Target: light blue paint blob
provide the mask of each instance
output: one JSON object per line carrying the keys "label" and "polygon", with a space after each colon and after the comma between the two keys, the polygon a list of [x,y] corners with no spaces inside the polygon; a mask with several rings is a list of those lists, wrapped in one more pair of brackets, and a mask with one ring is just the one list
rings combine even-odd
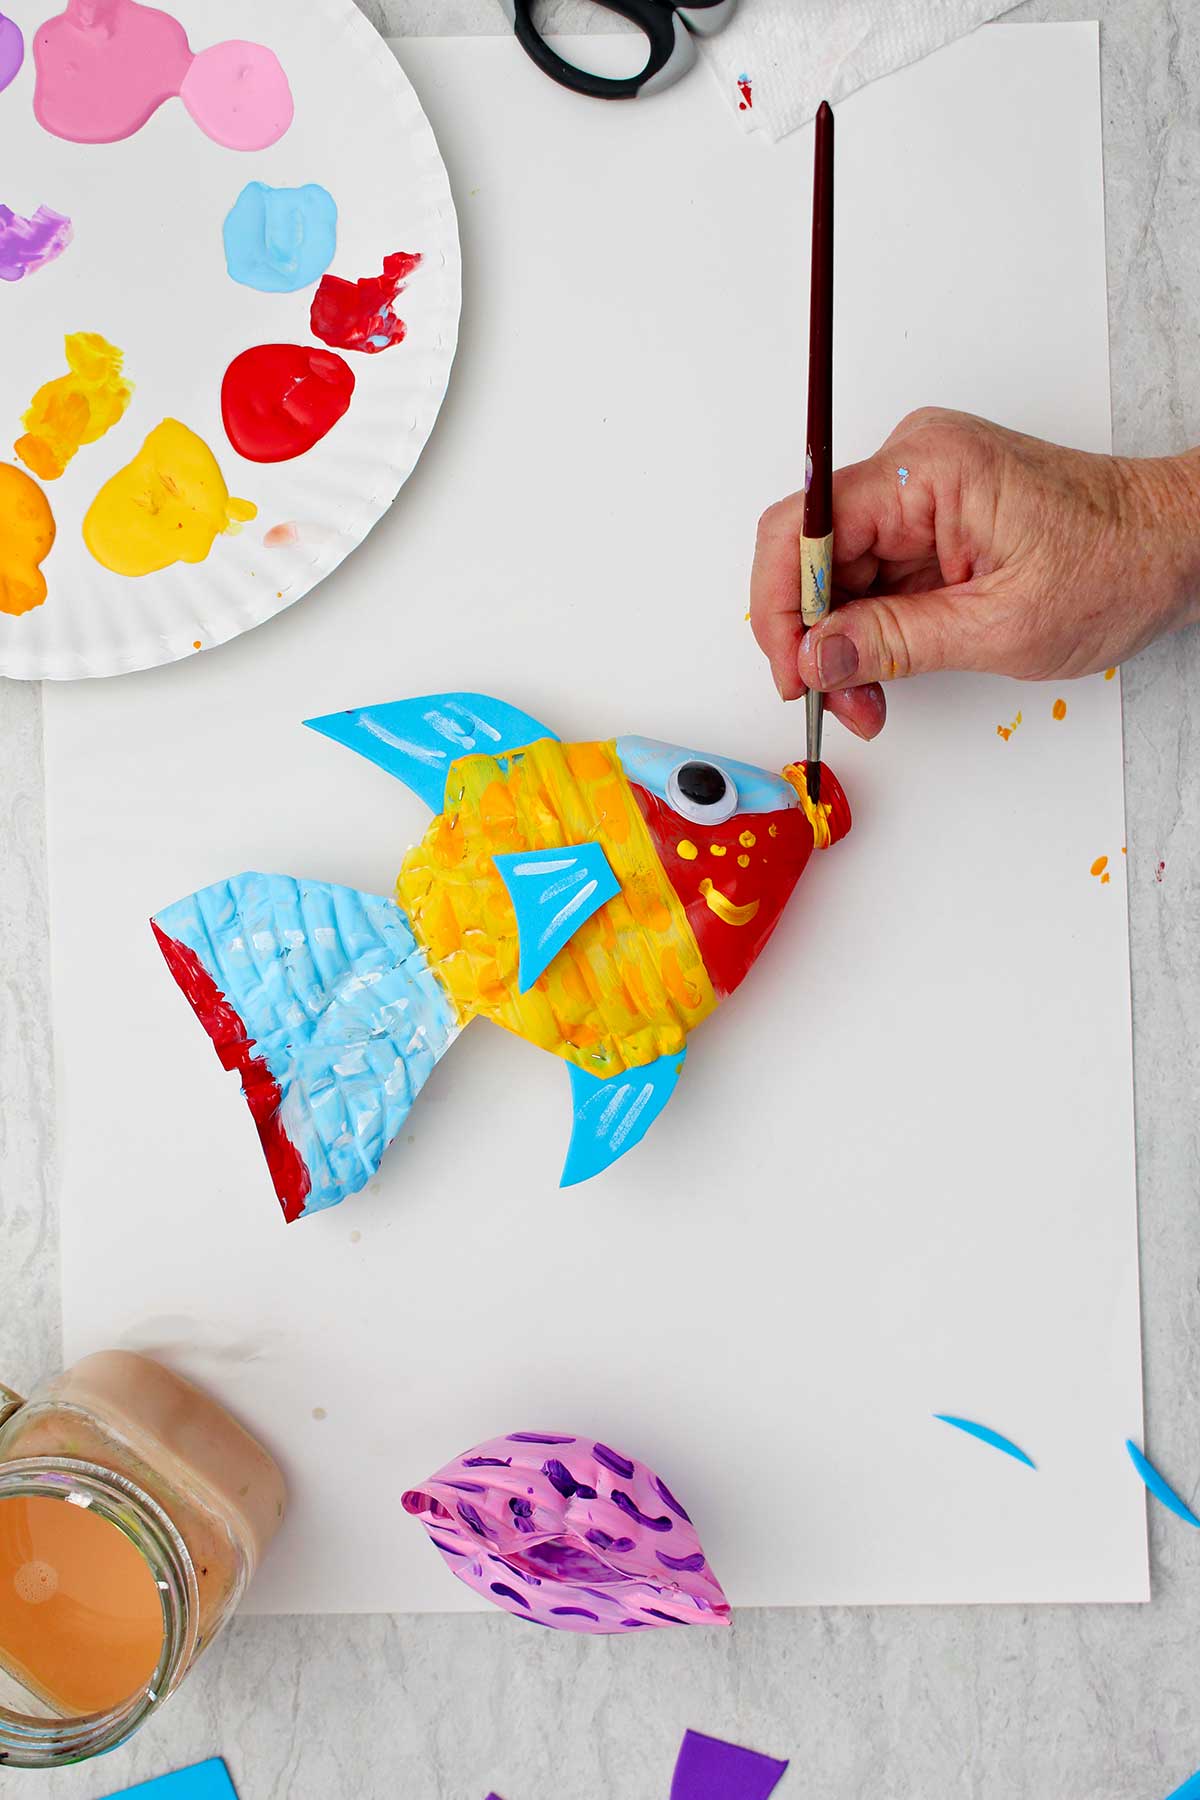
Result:
{"label": "light blue paint blob", "polygon": [[1166,1800],[1200,1800],[1200,1772],[1197,1772],[1168,1796]]}
{"label": "light blue paint blob", "polygon": [[497,854],[492,858],[512,901],[517,921],[519,945],[519,992],[526,992],[586,920],[620,892],[620,885],[600,844],[592,842],[557,849]]}
{"label": "light blue paint blob", "polygon": [[640,1141],[671,1098],[687,1049],[602,1080],[572,1063],[568,1064],[574,1110],[572,1135],[559,1186],[574,1186],[605,1170]]}
{"label": "light blue paint blob", "polygon": [[1036,1469],[1036,1465],[1028,1455],[1009,1439],[985,1426],[956,1416],[935,1414],[936,1419],[999,1450],[1032,1469]]}
{"label": "light blue paint blob", "polygon": [[161,933],[191,949],[234,1011],[281,1091],[279,1120],[310,1174],[304,1214],[328,1207],[362,1188],[374,1174],[425,1081],[460,1029],[450,1001],[395,901],[337,885],[251,872],[220,882],[168,907],[154,919]]}
{"label": "light blue paint blob", "polygon": [[668,779],[673,770],[688,760],[711,762],[723,771],[736,789],[739,813],[763,813],[781,810],[797,805],[797,793],[782,776],[728,758],[635,736],[621,736],[615,742],[626,777],[666,803]]}
{"label": "light blue paint blob", "polygon": [[453,762],[466,754],[483,753],[499,757],[539,740],[557,741],[555,734],[523,712],[489,696],[470,693],[451,693],[414,698],[332,714],[304,721],[308,727],[352,749],[402,781],[436,813],[443,809],[447,774]]}
{"label": "light blue paint blob", "polygon": [[255,180],[246,185],[224,221],[223,236],[228,274],[237,282],[262,292],[291,293],[316,282],[332,262],[336,250],[337,206],[329,192],[317,183],[295,188],[274,187]]}
{"label": "light blue paint blob", "polygon": [[901,466],[897,471],[900,487],[906,486],[909,479],[910,472],[908,468]]}
{"label": "light blue paint blob", "polygon": [[1200,1520],[1150,1463],[1143,1453],[1131,1440],[1126,1440],[1126,1447],[1135,1468],[1150,1493],[1167,1509],[1189,1525],[1200,1529]]}

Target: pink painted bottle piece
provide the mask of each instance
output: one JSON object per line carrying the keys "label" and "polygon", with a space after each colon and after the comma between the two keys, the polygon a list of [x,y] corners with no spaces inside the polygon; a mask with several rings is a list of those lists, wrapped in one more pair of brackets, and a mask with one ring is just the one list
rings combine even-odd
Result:
{"label": "pink painted bottle piece", "polygon": [[242,151],[260,150],[274,144],[286,133],[294,117],[294,103],[287,77],[276,55],[265,46],[241,40],[227,40],[197,54],[181,85],[180,94],[189,114],[208,137],[227,148]]}
{"label": "pink painted bottle piece", "polygon": [[731,1611],[687,1513],[661,1479],[644,1464],[592,1439],[553,1433],[517,1432],[476,1447],[403,1496],[404,1510],[420,1520],[455,1576],[483,1597],[520,1618],[557,1629],[604,1635],[672,1625],[729,1625]]}
{"label": "pink painted bottle piece", "polygon": [[44,129],[61,138],[77,143],[106,143],[124,140],[137,132],[165,100],[177,94],[193,60],[185,31],[174,18],[137,0],[68,0],[66,11],[44,23],[33,36],[33,52],[36,74],[33,112]]}

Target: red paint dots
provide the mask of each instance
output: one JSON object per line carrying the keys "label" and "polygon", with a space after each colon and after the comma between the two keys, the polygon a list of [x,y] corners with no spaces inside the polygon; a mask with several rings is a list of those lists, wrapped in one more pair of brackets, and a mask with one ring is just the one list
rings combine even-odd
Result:
{"label": "red paint dots", "polygon": [[273,463],[293,459],[311,449],[348,410],[356,378],[344,360],[328,351],[287,344],[257,345],[235,358],[226,371],[221,390],[222,417],[229,442],[240,455],[257,463]]}
{"label": "red paint dots", "polygon": [[1164,861],[1160,861],[1157,866],[1155,873],[1155,879],[1158,884],[1162,884],[1164,878],[1166,865]]}
{"label": "red paint dots", "polygon": [[404,340],[407,325],[392,311],[392,303],[422,259],[418,253],[397,252],[385,257],[382,274],[351,282],[327,273],[322,279],[312,301],[309,323],[314,336],[333,347],[374,354]]}
{"label": "red paint dots", "polygon": [[743,111],[752,109],[753,104],[751,79],[746,75],[742,75],[737,78],[737,86],[741,95],[738,109]]}

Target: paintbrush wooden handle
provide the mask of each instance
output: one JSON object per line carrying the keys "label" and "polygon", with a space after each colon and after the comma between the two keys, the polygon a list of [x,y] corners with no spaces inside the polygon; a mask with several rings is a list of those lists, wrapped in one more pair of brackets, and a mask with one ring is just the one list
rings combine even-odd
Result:
{"label": "paintbrush wooden handle", "polygon": [[833,534],[830,532],[821,537],[801,536],[801,613],[805,627],[810,628],[820,622],[829,612],[831,598]]}

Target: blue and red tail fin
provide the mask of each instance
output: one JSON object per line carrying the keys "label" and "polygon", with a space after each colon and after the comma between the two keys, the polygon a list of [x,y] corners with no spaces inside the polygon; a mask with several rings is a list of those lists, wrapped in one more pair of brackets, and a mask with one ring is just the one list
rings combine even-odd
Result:
{"label": "blue and red tail fin", "polygon": [[362,1188],[373,1175],[431,1071],[461,1028],[448,998],[395,901],[335,885],[251,872],[215,884],[159,912],[151,923],[168,965],[227,1069],[238,1069],[285,1218],[291,1220],[331,1205]]}

